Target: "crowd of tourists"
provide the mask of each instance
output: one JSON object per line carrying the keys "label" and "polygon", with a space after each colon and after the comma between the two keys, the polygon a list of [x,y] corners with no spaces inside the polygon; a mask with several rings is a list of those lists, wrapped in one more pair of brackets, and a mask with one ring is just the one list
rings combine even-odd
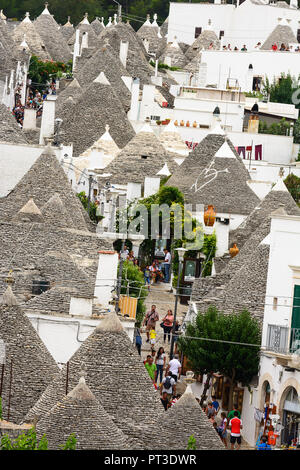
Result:
{"label": "crowd of tourists", "polygon": [[49,94],[56,95],[56,80],[54,79],[49,83],[48,83],[44,91],[40,92],[39,90],[35,89],[31,86],[28,87],[26,102],[25,106],[22,105],[21,98],[22,86],[18,85],[15,92],[15,105],[12,112],[17,122],[21,128],[23,127],[24,117],[25,108],[34,109],[36,110],[36,116],[37,118],[42,115],[43,107],[43,103]]}

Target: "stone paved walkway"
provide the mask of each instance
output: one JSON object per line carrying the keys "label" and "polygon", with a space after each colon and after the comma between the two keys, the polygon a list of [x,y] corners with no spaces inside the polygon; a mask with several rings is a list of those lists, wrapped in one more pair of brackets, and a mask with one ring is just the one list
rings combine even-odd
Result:
{"label": "stone paved walkway", "polygon": [[[160,320],[156,323],[156,338],[155,351],[157,351],[161,345],[163,346],[167,355],[167,364],[169,360],[170,347],[167,342],[163,344],[163,330],[160,326],[160,323],[166,314],[168,309],[171,309],[174,314],[175,302],[175,289],[172,289],[170,284],[159,283],[151,286],[149,294],[146,300],[147,311],[150,309],[152,304],[156,305]],[[146,343],[147,337],[145,331],[145,326],[142,329],[142,341],[143,341],[141,353],[142,360],[145,360],[147,355],[150,353],[151,349],[150,343]],[[181,305],[178,300],[177,309],[177,318],[180,324],[181,324],[189,305]],[[243,438],[240,450],[249,450],[253,449]],[[184,377],[182,377],[180,382],[182,383],[182,392],[185,390]],[[228,439],[228,449],[230,449],[229,437]],[[195,395],[199,396],[195,389]]]}
{"label": "stone paved walkway", "polygon": [[[172,310],[174,315],[175,303],[175,289],[172,289],[171,284],[160,283],[153,285],[151,285],[149,294],[146,300],[147,311],[151,309],[152,304],[156,305],[160,320],[156,324],[156,338],[155,351],[157,351],[161,345],[163,346],[167,355],[167,361],[169,358],[170,347],[167,342],[163,344],[163,330],[160,326],[161,321],[165,316],[168,309]],[[147,338],[144,327],[142,330],[142,357],[144,361],[151,350],[150,343],[146,343]],[[181,305],[178,300],[177,311],[177,318],[180,324],[181,324],[189,306],[185,305]]]}

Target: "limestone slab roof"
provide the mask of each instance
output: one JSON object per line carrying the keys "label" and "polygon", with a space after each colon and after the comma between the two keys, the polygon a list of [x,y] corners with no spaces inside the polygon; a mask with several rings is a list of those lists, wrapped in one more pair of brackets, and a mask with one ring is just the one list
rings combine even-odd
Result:
{"label": "limestone slab roof", "polygon": [[75,76],[82,87],[88,86],[99,76],[100,72],[104,72],[105,75],[124,106],[126,113],[130,108],[131,94],[121,77],[124,76],[129,76],[129,74],[122,64],[114,49],[108,44],[100,47],[84,65],[83,67],[80,67],[79,71],[75,73]]}
{"label": "limestone slab roof", "polygon": [[165,63],[167,57],[172,59],[171,60],[171,66],[182,68],[186,65],[187,61],[187,60],[176,40],[175,40],[171,43],[167,43],[167,44],[159,58],[159,61]]}
{"label": "limestone slab roof", "polygon": [[129,43],[126,67],[127,70],[132,77],[138,77],[142,83],[152,83],[150,78],[153,74],[153,69],[146,58],[147,54],[142,41],[129,24],[119,23],[116,25],[105,29],[99,37],[103,44],[106,38],[109,40],[109,44],[113,47],[117,54],[119,55],[121,41],[128,42]]}
{"label": "limestone slab roof", "polygon": [[75,103],[77,100],[81,95],[83,91],[83,90],[76,78],[73,79],[71,83],[69,83],[67,87],[62,91],[58,93],[56,103],[55,111],[57,116],[59,116],[64,110],[65,105],[68,98],[72,97]]}
{"label": "limestone slab roof", "polygon": [[220,46],[220,41],[217,36],[215,32],[211,30],[205,30],[201,32],[201,33],[187,50],[185,54],[187,59],[190,61],[203,49],[205,50],[209,49],[211,42],[212,44],[212,49],[215,50],[219,50]]}
{"label": "limestone slab roof", "polygon": [[241,248],[254,231],[270,216],[272,212],[282,205],[289,215],[300,215],[300,209],[285,186],[282,180],[279,181],[255,208],[236,230],[230,232],[229,236],[230,246],[235,242],[239,248]]}
{"label": "limestone slab roof", "polygon": [[[196,441],[196,450],[224,450],[224,446],[218,435],[210,422],[202,410],[189,386],[186,391],[174,405],[161,415],[160,420],[161,425],[160,437],[155,444],[155,448],[161,450],[185,450],[189,439],[192,434]],[[151,442],[152,447],[148,447],[153,449],[153,442]]]}
{"label": "limestone slab roof", "polygon": [[223,135],[210,133],[206,136],[193,151],[186,157],[184,161],[171,177],[166,184],[169,186],[176,186],[184,193],[186,202],[192,204],[213,205],[218,213],[249,214],[259,202],[258,198],[247,183],[250,177],[241,159],[235,150],[230,140]]}
{"label": "limestone slab roof", "polygon": [[128,119],[122,104],[112,86],[101,81],[93,81],[77,101],[76,106],[73,107],[70,113],[64,120],[62,127],[64,134],[64,142],[67,143],[73,142],[74,154],[77,157],[94,144],[105,131],[105,126],[109,124],[111,135],[119,147],[123,148],[126,144],[135,134],[132,126]]}
{"label": "limestone slab roof", "polygon": [[87,227],[84,215],[84,209],[80,201],[76,196],[64,171],[51,147],[46,147],[44,151],[7,197],[0,201],[1,209],[3,211],[5,220],[11,220],[15,213],[19,211],[30,198],[33,198],[37,206],[41,208],[47,203],[52,196],[59,194],[61,201],[68,210],[72,221],[72,227],[87,231]]}
{"label": "limestone slab roof", "polygon": [[125,450],[128,446],[128,441],[123,433],[114,423],[112,419],[106,412],[100,402],[91,391],[82,377],[78,384],[52,408],[49,414],[42,419],[37,426],[37,438],[41,438],[45,433],[48,441],[48,448],[51,450],[60,450],[60,446],[64,445],[70,435],[74,432],[76,439],[76,450]]}
{"label": "limestone slab roof", "polygon": [[59,370],[54,360],[21,308],[16,302],[10,286],[4,295],[0,307],[0,323],[1,339],[4,341],[6,350],[2,397],[2,408],[3,418],[6,419],[8,415],[8,407],[10,380],[12,385],[11,390],[10,420],[16,423],[21,423],[26,414],[38,399],[48,385],[53,379]]}
{"label": "limestone slab roof", "polygon": [[47,49],[53,60],[60,61],[65,63],[72,59],[71,49],[69,48],[64,36],[59,29],[59,27],[52,15],[48,14],[41,14],[33,23],[38,33],[42,39]]}
{"label": "limestone slab roof", "polygon": [[79,38],[80,36],[80,41],[82,40],[82,36],[86,33],[88,34],[88,46],[94,48],[98,47],[99,43],[98,37],[90,23],[89,24],[83,23],[85,24],[80,23],[75,30],[73,34],[68,41],[68,46],[73,46],[75,42],[76,38],[76,31],[78,30],[80,31]]}
{"label": "limestone slab roof", "polygon": [[105,169],[105,174],[112,174],[106,178],[112,182],[122,184],[129,182],[142,183],[146,176],[152,177],[156,177],[157,173],[161,170],[166,162],[171,172],[177,167],[170,153],[164,147],[152,130],[149,125],[146,124],[115,158]]}
{"label": "limestone slab roof", "polygon": [[276,43],[279,48],[283,42],[286,46],[291,43],[296,44],[294,43],[298,43],[298,41],[291,27],[287,24],[278,24],[275,28],[270,34],[266,40],[261,46],[261,50],[270,50],[272,49],[272,45]]}
{"label": "limestone slab roof", "polygon": [[[116,425],[132,438],[139,440],[140,429],[145,429],[155,422],[162,408],[158,394],[154,387],[141,359],[125,331],[119,328],[115,320],[107,317],[82,344],[69,361],[69,390],[77,384],[81,363],[85,364],[90,389],[103,406],[105,410],[113,419]],[[40,419],[65,395],[66,383],[66,365],[50,385],[40,399],[28,414],[25,421],[30,422],[35,418]],[[115,316],[113,312],[110,316]]]}
{"label": "limestone slab roof", "polygon": [[0,104],[0,141],[18,144],[26,144],[27,142],[25,137],[14,116],[4,104]]}
{"label": "limestone slab roof", "polygon": [[38,57],[44,61],[52,59],[47,50],[43,41],[37,31],[34,25],[28,17],[26,17],[13,31],[13,37],[16,43],[17,44],[21,44],[25,35],[26,36],[25,40],[29,47],[30,52]]}
{"label": "limestone slab roof", "polygon": [[102,23],[97,16],[91,23],[91,25],[96,35],[99,36],[101,33],[105,28]]}

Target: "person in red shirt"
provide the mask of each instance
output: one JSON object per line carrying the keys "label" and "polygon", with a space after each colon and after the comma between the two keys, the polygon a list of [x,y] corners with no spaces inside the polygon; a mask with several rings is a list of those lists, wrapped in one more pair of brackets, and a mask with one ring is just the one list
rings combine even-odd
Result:
{"label": "person in red shirt", "polygon": [[231,431],[230,441],[231,445],[231,450],[234,450],[235,444],[237,441],[237,446],[236,450],[239,450],[241,443],[241,429],[243,428],[242,424],[242,420],[238,418],[238,413],[236,410],[234,413],[234,418],[230,420],[229,425],[229,427]]}

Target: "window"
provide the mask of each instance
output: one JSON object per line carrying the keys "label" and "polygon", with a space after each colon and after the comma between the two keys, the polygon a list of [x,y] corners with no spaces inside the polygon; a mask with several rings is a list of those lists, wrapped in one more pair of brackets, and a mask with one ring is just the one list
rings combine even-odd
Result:
{"label": "window", "polygon": [[152,116],[151,114],[150,118],[151,120],[156,121],[160,120],[160,116]]}
{"label": "window", "polygon": [[195,27],[195,38],[196,38],[200,35],[202,31],[202,27]]}
{"label": "window", "polygon": [[294,352],[300,349],[300,285],[295,285],[294,287],[293,308],[292,312],[291,331],[290,347],[292,352]]}
{"label": "window", "polygon": [[224,36],[224,32],[222,29],[219,33],[219,40],[222,40],[220,39]]}
{"label": "window", "polygon": [[142,160],[143,159],[147,159],[149,157],[146,155],[141,155]]}
{"label": "window", "polygon": [[300,42],[300,29],[298,29],[297,32],[297,41]]}
{"label": "window", "polygon": [[258,76],[254,76],[253,78],[252,89],[254,91],[259,91],[261,89],[262,83],[262,77]]}
{"label": "window", "polygon": [[279,298],[275,297],[273,299],[273,310],[275,310],[276,312],[278,304],[278,299]]}
{"label": "window", "polygon": [[286,327],[281,326],[277,325],[268,325],[267,336],[267,344],[266,346],[268,350],[280,353],[285,353],[287,348],[288,328]]}

